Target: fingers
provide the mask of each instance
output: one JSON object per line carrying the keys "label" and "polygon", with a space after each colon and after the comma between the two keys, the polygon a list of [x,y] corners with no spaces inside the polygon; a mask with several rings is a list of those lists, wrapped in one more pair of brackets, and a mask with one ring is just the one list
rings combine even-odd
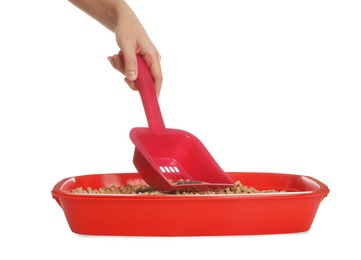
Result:
{"label": "fingers", "polygon": [[137,89],[134,82],[129,80],[125,77],[124,80],[127,84],[132,90],[137,90]]}
{"label": "fingers", "polygon": [[137,62],[136,53],[134,49],[130,48],[125,48],[123,47],[122,53],[123,51],[124,65],[124,74],[128,80],[132,82],[137,79],[138,73]]}
{"label": "fingers", "polygon": [[[127,74],[125,72],[125,67],[124,63],[119,57],[117,54],[112,55],[114,56],[109,56],[108,59],[113,68],[117,70],[123,74],[123,75]],[[126,77],[125,76],[124,80],[131,89],[136,90],[136,87],[133,81],[131,81]]]}
{"label": "fingers", "polygon": [[[108,57],[109,61],[114,68],[119,71],[125,76],[124,81],[128,84],[131,89],[136,90],[136,87],[134,83],[138,76],[138,68],[137,64],[136,53],[127,54],[122,50],[122,58],[121,60],[117,54]],[[160,62],[160,55],[155,50],[155,52],[142,55],[143,58],[146,64],[147,65],[152,76],[157,97],[159,97],[163,80],[163,77]]]}
{"label": "fingers", "polygon": [[119,71],[123,74],[125,74],[125,71],[123,62],[120,61],[119,56],[115,54],[116,55],[110,56],[108,58],[109,62],[110,62],[114,69],[118,70]]}

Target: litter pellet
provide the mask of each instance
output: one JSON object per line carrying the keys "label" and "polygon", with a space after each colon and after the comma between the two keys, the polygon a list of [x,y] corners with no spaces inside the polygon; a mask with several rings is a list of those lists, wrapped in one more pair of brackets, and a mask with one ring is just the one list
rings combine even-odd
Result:
{"label": "litter pellet", "polygon": [[195,195],[224,194],[240,194],[263,193],[268,193],[287,192],[284,190],[278,191],[274,189],[259,190],[253,187],[244,186],[239,180],[235,182],[234,186],[225,189],[213,191],[198,192],[194,191],[185,191],[165,192],[157,191],[153,189],[149,186],[145,184],[139,185],[132,185],[128,184],[124,186],[120,186],[112,185],[108,187],[91,188],[89,187],[78,187],[72,190],[72,193],[81,194],[129,194],[152,195],[165,195],[169,194],[182,195]]}
{"label": "litter pellet", "polygon": [[181,179],[177,181],[176,182],[170,179],[168,179],[168,182],[173,185],[177,185],[190,184],[205,184],[201,181],[187,180],[189,179],[185,180]]}

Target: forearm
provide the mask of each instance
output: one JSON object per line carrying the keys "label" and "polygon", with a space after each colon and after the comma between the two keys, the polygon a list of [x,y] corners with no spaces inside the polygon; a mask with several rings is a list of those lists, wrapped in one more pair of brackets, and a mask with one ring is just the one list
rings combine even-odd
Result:
{"label": "forearm", "polygon": [[114,32],[118,20],[121,13],[126,13],[125,10],[132,12],[130,8],[125,1],[121,0],[67,0],[83,11],[98,21],[110,30]]}

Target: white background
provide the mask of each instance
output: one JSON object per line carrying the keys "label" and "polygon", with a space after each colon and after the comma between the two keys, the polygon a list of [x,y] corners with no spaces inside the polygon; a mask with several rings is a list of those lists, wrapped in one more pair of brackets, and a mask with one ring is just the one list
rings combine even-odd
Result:
{"label": "white background", "polygon": [[160,102],[166,126],[186,130],[199,137],[225,171],[262,171],[301,174],[312,176],[324,182],[331,190],[329,196],[322,201],[310,231],[298,234],[250,236],[158,238],[150,237],[106,237],[77,235],[70,231],[62,211],[49,192],[57,182],[66,177],[94,173],[133,172],[132,158],[133,146],[127,134],[132,127],[147,125],[138,93],[130,90],[123,81],[123,77],[110,66],[106,57],[119,51],[113,34],[97,22],[66,1],[35,1],[0,1],[0,150],[1,200],[0,217],[1,255],[7,255],[6,259],[45,257],[49,259],[87,259],[124,258],[147,259],[154,256],[160,259],[219,258],[313,259],[330,257],[354,259],[359,258],[360,208],[359,177],[361,173],[360,103],[361,71],[361,10],[359,1],[279,1],[196,1],[192,0],[172,1],[128,1],[161,53],[164,79]]}

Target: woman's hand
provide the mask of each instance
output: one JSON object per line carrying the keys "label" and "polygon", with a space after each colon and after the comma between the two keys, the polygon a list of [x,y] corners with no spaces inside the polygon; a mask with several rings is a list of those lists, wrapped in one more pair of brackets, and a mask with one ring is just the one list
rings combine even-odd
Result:
{"label": "woman's hand", "polygon": [[140,55],[143,59],[148,67],[152,76],[156,90],[157,96],[159,96],[163,78],[160,62],[160,57],[159,53],[147,34],[145,30],[135,14],[126,2],[122,0],[115,1],[113,0],[68,0],[97,20],[109,29],[115,33],[117,43],[123,54],[124,59],[120,60],[118,54],[107,57],[114,68],[118,70],[125,75],[125,81],[132,89],[136,89],[134,82],[138,75],[136,54]]}
{"label": "woman's hand", "polygon": [[162,83],[162,74],[160,62],[160,56],[156,48],[148,36],[142,25],[134,13],[124,1],[123,4],[118,7],[118,17],[115,29],[116,40],[123,54],[123,60],[119,59],[118,53],[108,58],[113,67],[125,75],[125,81],[132,89],[136,89],[133,81],[137,78],[138,74],[136,54],[140,55],[143,59],[148,67],[152,76],[156,90],[157,95],[159,95]]}

